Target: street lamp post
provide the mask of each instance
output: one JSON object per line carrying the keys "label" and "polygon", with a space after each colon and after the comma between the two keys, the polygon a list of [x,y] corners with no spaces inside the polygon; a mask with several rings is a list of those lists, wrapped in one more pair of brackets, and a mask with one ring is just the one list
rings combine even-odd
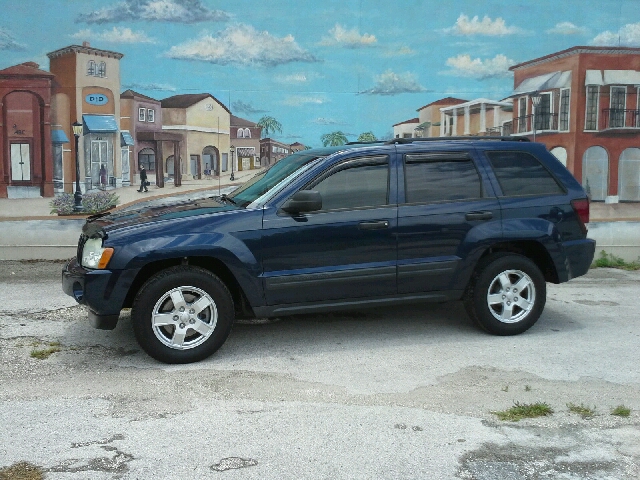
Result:
{"label": "street lamp post", "polygon": [[231,145],[230,147],[231,161],[231,171],[230,180],[233,181],[234,181],[234,156],[235,150],[236,150],[234,145]]}
{"label": "street lamp post", "polygon": [[532,127],[533,133],[533,140],[535,143],[536,139],[536,132],[537,128],[536,121],[536,111],[541,101],[541,96],[538,92],[534,92],[531,96],[531,100],[533,109],[533,119],[532,117],[533,123]]}
{"label": "street lamp post", "polygon": [[79,138],[83,131],[83,125],[76,121],[72,125],[73,132],[75,139],[75,159],[76,177],[76,181],[74,197],[74,212],[80,212],[84,210],[82,203],[82,195],[80,187],[80,178],[79,155]]}

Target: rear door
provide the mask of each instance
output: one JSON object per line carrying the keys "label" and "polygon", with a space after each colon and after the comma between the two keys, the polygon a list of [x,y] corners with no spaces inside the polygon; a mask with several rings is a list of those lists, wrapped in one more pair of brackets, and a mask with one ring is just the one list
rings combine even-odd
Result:
{"label": "rear door", "polygon": [[396,182],[395,168],[391,167],[391,157],[385,154],[353,156],[333,165],[305,185],[302,189],[320,191],[323,203],[322,210],[306,214],[292,215],[274,208],[265,209],[262,250],[266,298],[269,305],[301,303],[393,295],[396,291],[396,235],[397,219],[396,190],[390,186]]}
{"label": "rear door", "polygon": [[400,294],[460,289],[462,280],[470,275],[470,270],[464,275],[459,275],[460,269],[470,265],[462,260],[477,252],[493,238],[501,238],[501,216],[499,204],[482,163],[478,160],[475,150],[469,146],[453,150],[448,146],[445,150],[434,145],[428,150],[418,149],[414,146],[398,147],[403,167],[399,179],[398,242],[398,290]]}

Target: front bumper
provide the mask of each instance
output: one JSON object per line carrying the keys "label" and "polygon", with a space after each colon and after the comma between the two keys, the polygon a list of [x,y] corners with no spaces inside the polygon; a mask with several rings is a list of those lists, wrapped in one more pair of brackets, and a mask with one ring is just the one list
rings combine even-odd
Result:
{"label": "front bumper", "polygon": [[73,257],[62,270],[62,288],[65,293],[75,298],[77,302],[87,306],[89,311],[88,317],[94,328],[111,330],[116,327],[120,312],[123,307],[130,286],[137,272],[125,271],[95,270],[86,269],[77,263],[77,259]]}

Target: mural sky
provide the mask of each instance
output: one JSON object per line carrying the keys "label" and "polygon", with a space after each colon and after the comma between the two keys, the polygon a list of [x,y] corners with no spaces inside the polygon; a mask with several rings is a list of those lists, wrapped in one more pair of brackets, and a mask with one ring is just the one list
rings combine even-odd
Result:
{"label": "mural sky", "polygon": [[391,125],[417,116],[416,109],[442,97],[503,99],[513,91],[513,77],[509,66],[578,45],[640,46],[640,11],[637,0],[572,0],[548,1],[406,0],[402,3],[377,0],[270,1],[162,0],[35,0],[24,2],[2,2],[0,21],[0,69],[30,60],[48,70],[47,52],[88,40],[92,47],[124,53],[121,63],[122,90],[129,88],[157,99],[184,93],[211,93],[239,116],[254,121],[267,114],[281,122],[284,131],[272,137],[287,143],[299,142],[318,147],[322,134],[340,130],[352,141],[362,132],[371,131],[379,138],[391,137]]}

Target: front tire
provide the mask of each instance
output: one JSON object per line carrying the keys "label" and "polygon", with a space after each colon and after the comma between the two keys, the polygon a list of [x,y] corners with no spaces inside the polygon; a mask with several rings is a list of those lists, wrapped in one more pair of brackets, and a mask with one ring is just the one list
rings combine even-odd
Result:
{"label": "front tire", "polygon": [[159,361],[172,364],[189,363],[199,361],[208,357],[221,347],[230,333],[234,319],[234,309],[232,297],[224,283],[216,276],[207,270],[191,266],[176,266],[160,272],[152,277],[145,283],[136,296],[132,310],[132,318],[135,336],[141,347],[151,356]]}
{"label": "front tire", "polygon": [[469,315],[476,324],[490,333],[503,336],[520,334],[534,325],[539,318],[546,302],[546,282],[542,273],[535,263],[526,257],[509,253],[495,253],[480,261],[472,278],[464,298],[465,307]]}

